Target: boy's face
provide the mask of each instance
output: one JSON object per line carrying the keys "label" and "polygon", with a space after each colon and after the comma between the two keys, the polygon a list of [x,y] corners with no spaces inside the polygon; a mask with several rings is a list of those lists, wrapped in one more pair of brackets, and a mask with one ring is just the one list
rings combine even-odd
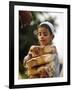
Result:
{"label": "boy's face", "polygon": [[53,36],[47,28],[43,27],[39,27],[38,30],[38,39],[40,43],[40,45],[45,46],[49,44],[51,44],[53,37]]}

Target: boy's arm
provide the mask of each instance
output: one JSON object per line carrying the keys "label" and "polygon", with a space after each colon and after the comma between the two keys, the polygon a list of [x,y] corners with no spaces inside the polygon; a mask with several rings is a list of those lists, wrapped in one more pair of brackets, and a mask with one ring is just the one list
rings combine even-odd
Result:
{"label": "boy's arm", "polygon": [[46,72],[47,72],[49,77],[59,76],[59,62],[57,54],[55,54],[54,60],[45,66]]}
{"label": "boy's arm", "polygon": [[28,55],[24,57],[23,63],[25,64],[28,60],[32,58],[32,56],[33,55],[29,54]]}
{"label": "boy's arm", "polygon": [[54,54],[57,53],[56,47],[54,46],[50,46],[52,45],[48,46],[45,46],[44,48],[44,52],[45,54],[48,53]]}

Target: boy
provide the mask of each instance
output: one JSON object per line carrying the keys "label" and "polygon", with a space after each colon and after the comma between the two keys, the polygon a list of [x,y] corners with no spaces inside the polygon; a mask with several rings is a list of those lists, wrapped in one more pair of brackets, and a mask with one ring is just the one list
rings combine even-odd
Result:
{"label": "boy", "polygon": [[[40,46],[34,46],[36,45],[32,46],[31,47],[28,54],[24,59],[24,63],[28,63],[26,64],[30,67],[28,68],[32,68],[33,66],[33,62],[35,63],[34,64],[34,66],[40,66],[36,69],[36,71],[38,75],[38,77],[42,78],[47,77],[55,77],[59,76],[59,64],[57,52],[56,48],[53,44],[52,42],[54,37],[54,27],[50,22],[46,21],[47,22],[43,22],[39,25],[37,30],[38,34],[36,35],[38,35],[38,39],[40,44]],[[46,54],[46,57],[45,55],[43,57],[46,59],[42,60],[44,61],[40,63],[39,61],[41,59],[37,59],[36,64],[33,59],[33,61],[32,63],[32,59],[30,58],[33,58],[38,57],[43,55],[43,54]],[[38,65],[40,64],[41,66]],[[44,66],[43,64],[44,62]],[[29,60],[31,61],[28,61]],[[30,63],[32,64],[29,64]],[[34,78],[34,75],[33,76]],[[36,75],[35,76],[36,78]],[[32,79],[32,76],[31,77]]]}

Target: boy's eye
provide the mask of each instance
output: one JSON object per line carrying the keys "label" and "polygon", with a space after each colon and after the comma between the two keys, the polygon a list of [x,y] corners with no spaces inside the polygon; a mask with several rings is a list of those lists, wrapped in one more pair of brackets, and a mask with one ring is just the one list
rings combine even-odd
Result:
{"label": "boy's eye", "polygon": [[43,34],[43,36],[47,36],[49,34],[46,32],[42,33],[40,32],[37,34],[40,36]]}
{"label": "boy's eye", "polygon": [[46,36],[49,34],[46,32],[44,32],[43,35]]}
{"label": "boy's eye", "polygon": [[46,32],[42,33],[40,32],[37,34],[40,36],[43,34],[43,36],[47,36],[49,34]]}

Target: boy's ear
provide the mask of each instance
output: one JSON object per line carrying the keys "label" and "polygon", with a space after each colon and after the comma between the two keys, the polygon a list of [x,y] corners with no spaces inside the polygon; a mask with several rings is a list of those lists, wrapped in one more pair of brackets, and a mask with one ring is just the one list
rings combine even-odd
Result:
{"label": "boy's ear", "polygon": [[54,37],[54,36],[53,34],[52,37],[52,41]]}

